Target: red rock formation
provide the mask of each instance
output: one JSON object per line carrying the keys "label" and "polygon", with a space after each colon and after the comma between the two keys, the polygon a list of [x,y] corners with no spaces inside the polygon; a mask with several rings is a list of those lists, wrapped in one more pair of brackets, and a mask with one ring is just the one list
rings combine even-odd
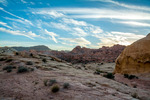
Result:
{"label": "red rock formation", "polygon": [[97,49],[93,49],[82,47],[82,48],[79,46],[75,47],[72,51],[67,53],[60,51],[51,51],[51,53],[49,53],[63,60],[74,63],[81,63],[96,62],[114,62],[115,60],[123,50],[125,47],[126,46],[119,45],[115,45],[111,47],[107,47],[103,46],[102,48]]}

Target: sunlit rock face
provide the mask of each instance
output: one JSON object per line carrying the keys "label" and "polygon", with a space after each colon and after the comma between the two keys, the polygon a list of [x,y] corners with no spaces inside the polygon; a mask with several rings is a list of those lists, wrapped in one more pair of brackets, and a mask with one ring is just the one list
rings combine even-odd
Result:
{"label": "sunlit rock face", "polygon": [[116,60],[116,64],[115,71],[113,72],[117,73],[121,73],[123,74],[125,73],[130,74],[145,73],[150,73],[150,32],[146,37],[141,39],[126,47],[120,55]]}

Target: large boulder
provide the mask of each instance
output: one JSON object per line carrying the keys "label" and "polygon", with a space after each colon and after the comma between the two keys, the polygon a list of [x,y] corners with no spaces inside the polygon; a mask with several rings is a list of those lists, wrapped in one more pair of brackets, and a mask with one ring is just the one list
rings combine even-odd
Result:
{"label": "large boulder", "polygon": [[116,64],[115,71],[113,72],[117,73],[126,74],[131,74],[146,73],[150,73],[150,32],[146,37],[141,39],[126,47],[120,55],[116,60]]}

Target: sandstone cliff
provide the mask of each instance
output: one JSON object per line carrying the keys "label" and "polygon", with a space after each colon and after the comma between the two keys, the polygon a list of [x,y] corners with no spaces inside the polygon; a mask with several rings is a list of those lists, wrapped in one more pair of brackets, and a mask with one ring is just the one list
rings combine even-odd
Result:
{"label": "sandstone cliff", "polygon": [[116,64],[115,71],[113,72],[117,73],[121,73],[123,74],[125,73],[130,74],[145,73],[150,73],[150,32],[146,37],[141,39],[126,47],[124,50],[116,60]]}

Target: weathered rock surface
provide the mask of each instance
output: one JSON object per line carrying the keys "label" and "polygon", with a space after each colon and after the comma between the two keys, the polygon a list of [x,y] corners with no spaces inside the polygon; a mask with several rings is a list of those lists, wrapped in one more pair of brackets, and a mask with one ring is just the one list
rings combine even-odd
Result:
{"label": "weathered rock surface", "polygon": [[141,73],[150,73],[150,35],[149,33],[146,37],[141,39],[126,47],[124,50],[116,60],[116,64],[115,71],[113,72],[118,73],[134,74]]}
{"label": "weathered rock surface", "polygon": [[71,52],[66,52],[68,53],[64,52],[52,51],[51,54],[63,60],[73,63],[81,63],[96,62],[98,63],[103,62],[115,62],[115,60],[123,50],[125,47],[126,46],[119,45],[115,45],[111,47],[107,47],[103,46],[102,48],[97,49],[93,49],[82,47],[82,48],[79,46],[75,47]]}

